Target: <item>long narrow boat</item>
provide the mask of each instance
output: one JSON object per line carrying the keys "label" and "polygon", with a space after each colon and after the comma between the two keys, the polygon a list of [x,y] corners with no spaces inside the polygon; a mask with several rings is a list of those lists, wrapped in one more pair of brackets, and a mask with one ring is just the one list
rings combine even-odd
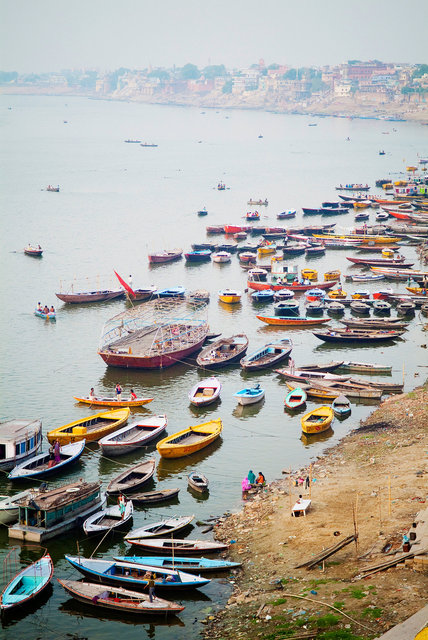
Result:
{"label": "long narrow boat", "polygon": [[159,415],[134,422],[106,436],[99,441],[99,445],[102,452],[108,456],[115,456],[124,454],[146,446],[164,432],[168,422],[166,415]]}
{"label": "long narrow boat", "polygon": [[188,475],[188,487],[200,493],[204,493],[208,491],[209,487],[209,482],[205,475],[194,471]]}
{"label": "long narrow boat", "polygon": [[343,361],[330,361],[330,362],[319,364],[321,363],[314,363],[307,365],[299,365],[299,370],[309,370],[313,372],[319,371],[322,372],[332,372],[339,368],[343,363]]}
{"label": "long narrow boat", "polygon": [[81,403],[88,404],[94,406],[124,407],[135,407],[142,406],[149,403],[153,401],[153,398],[145,398],[141,397],[134,400],[121,400],[119,401],[112,397],[93,398],[85,397],[74,397],[75,400]]}
{"label": "long narrow boat", "polygon": [[107,486],[106,491],[109,495],[121,493],[126,495],[127,492],[131,492],[140,487],[147,482],[153,477],[156,465],[155,459],[151,459],[147,461],[142,462],[127,469],[111,480]]}
{"label": "long narrow boat", "polygon": [[214,343],[205,347],[197,357],[197,364],[201,367],[210,369],[223,367],[229,364],[233,364],[239,361],[246,353],[248,346],[248,339],[246,335],[242,334],[236,334],[229,338],[221,338]]}
{"label": "long narrow boat", "polygon": [[[409,326],[407,322],[396,322],[395,319],[388,319],[363,318],[359,319],[346,319],[339,321],[348,327],[358,329],[358,328],[371,329],[405,329]],[[352,303],[351,306],[352,309]]]}
{"label": "long narrow boat", "polygon": [[301,419],[302,431],[307,434],[315,434],[323,432],[330,428],[334,415],[333,408],[326,406],[321,406],[305,414]]}
{"label": "long narrow boat", "polygon": [[160,263],[164,263],[173,261],[181,259],[183,253],[183,249],[175,249],[171,250],[165,250],[161,252],[157,253],[149,254],[148,257],[149,263],[153,264]]}
{"label": "long narrow boat", "polygon": [[302,388],[298,387],[297,388],[290,390],[286,397],[284,401],[285,406],[289,409],[293,410],[298,408],[304,405],[307,398],[307,394]]}
{"label": "long narrow boat", "polygon": [[[328,386],[324,386],[319,383],[312,382],[303,386],[303,387],[308,396],[309,397],[329,401],[338,397],[343,394],[343,390],[334,389]],[[349,398],[353,398],[375,400],[380,400],[382,396],[382,390],[372,389],[362,389],[358,390],[353,390],[347,391]],[[302,386],[301,384],[288,381],[286,383],[289,389],[294,389]]]}
{"label": "long narrow boat", "polygon": [[346,393],[348,398],[369,399],[380,399],[384,392],[383,387],[377,388],[368,385],[347,383],[347,382],[326,381],[321,383],[315,382],[310,382],[311,386],[315,389],[326,391],[333,391],[338,395]]}
{"label": "long narrow boat", "polygon": [[371,329],[360,330],[355,329],[343,330],[337,329],[324,332],[314,332],[314,335],[321,340],[329,342],[345,342],[350,343],[373,342],[381,342],[394,339],[400,337],[405,331],[383,330],[369,330]]}
{"label": "long narrow boat", "polygon": [[393,237],[389,236],[382,236],[366,234],[359,234],[347,234],[343,235],[335,234],[313,234],[313,237],[319,239],[323,240],[334,239],[342,240],[351,239],[357,239],[359,243],[364,245],[369,244],[393,244],[397,242],[398,238]]}
{"label": "long narrow boat", "polygon": [[157,490],[139,493],[132,493],[132,500],[134,504],[140,503],[141,504],[152,504],[167,501],[176,497],[181,489],[177,488],[170,489]]}
{"label": "long narrow boat", "polygon": [[214,403],[220,396],[222,385],[216,377],[212,376],[197,383],[191,390],[188,395],[190,403],[195,406],[205,406]]}
{"label": "long narrow boat", "polygon": [[6,613],[17,607],[22,608],[39,596],[48,585],[53,577],[54,567],[50,554],[46,553],[43,557],[20,571],[6,586],[3,590],[0,596],[0,609],[2,613]]}
{"label": "long narrow boat", "polygon": [[247,287],[254,290],[274,289],[272,290],[277,291],[283,289],[287,289],[296,292],[305,292],[316,287],[322,289],[329,289],[336,285],[338,281],[320,282],[313,282],[307,285],[302,285],[295,281],[292,283],[274,283],[266,281],[247,280]]}
{"label": "long narrow boat", "polygon": [[129,561],[138,564],[148,564],[162,568],[173,569],[177,569],[191,573],[195,573],[199,575],[202,573],[214,572],[234,569],[242,566],[242,563],[216,559],[201,558],[166,556],[113,556],[116,561]]}
{"label": "long narrow boat", "polygon": [[60,585],[74,598],[79,601],[97,608],[105,608],[123,613],[160,615],[177,614],[184,610],[185,607],[177,603],[168,601],[157,596],[150,603],[150,598],[148,594],[143,593],[119,587],[107,586],[101,583],[96,584],[89,582],[57,579]]}
{"label": "long narrow boat", "polygon": [[193,520],[195,515],[190,516],[174,517],[165,519],[160,521],[143,526],[128,533],[124,538],[133,545],[135,540],[136,541],[148,538],[161,537],[173,534],[188,527]]}
{"label": "long narrow boat", "polygon": [[60,447],[60,461],[56,462],[52,460],[49,452],[42,453],[17,466],[9,473],[8,478],[11,480],[24,480],[52,475],[61,471],[65,468],[67,468],[78,460],[84,451],[86,441],[84,440]]}
{"label": "long narrow boat", "polygon": [[333,400],[332,407],[335,415],[340,418],[347,416],[351,413],[351,404],[349,400],[342,394]]}
{"label": "long narrow boat", "polygon": [[45,435],[51,444],[58,440],[61,446],[67,444],[85,439],[88,442],[96,441],[115,430],[126,422],[129,416],[130,408],[124,408],[111,411],[99,413],[86,418],[81,419],[52,430]]}
{"label": "long narrow boat", "polygon": [[370,374],[380,374],[385,373],[390,374],[392,370],[392,366],[387,366],[375,364],[349,361],[345,361],[341,363],[339,369],[349,372],[365,373]]}
{"label": "long narrow boat", "polygon": [[114,505],[103,509],[93,514],[86,519],[83,524],[83,529],[86,535],[98,533],[106,533],[110,531],[121,529],[131,522],[133,515],[133,504],[131,500],[127,500],[123,516],[118,505]]}
{"label": "long narrow boat", "polygon": [[76,304],[85,303],[102,302],[120,298],[125,295],[125,291],[122,288],[117,290],[108,290],[85,292],[61,293],[55,293],[56,297],[65,303]]}
{"label": "long narrow boat", "polygon": [[216,440],[220,435],[223,427],[222,420],[217,419],[192,427],[192,426],[165,438],[157,444],[157,449],[162,458],[177,458],[189,455],[204,448]]}
{"label": "long narrow boat", "polygon": [[173,538],[151,538],[134,540],[133,544],[138,547],[154,553],[178,556],[200,556],[204,554],[210,554],[218,552],[223,552],[228,550],[230,545],[216,541],[197,540]]}
{"label": "long narrow boat", "polygon": [[331,318],[314,318],[292,317],[278,316],[272,317],[258,316],[257,314],[256,318],[270,325],[289,326],[310,326],[327,323],[326,322],[331,322]]}
{"label": "long narrow boat", "polygon": [[242,368],[251,371],[264,369],[275,365],[289,357],[293,347],[291,339],[286,338],[275,342],[268,343],[263,347],[241,359],[240,363]]}
{"label": "long narrow boat", "polygon": [[401,269],[407,268],[411,268],[414,263],[406,262],[404,258],[396,259],[373,259],[355,258],[347,257],[346,259],[354,264],[364,266],[387,267],[391,268],[395,266]]}
{"label": "long narrow boat", "polygon": [[350,376],[333,374],[329,372],[305,370],[301,369],[292,369],[289,367],[281,369],[276,369],[275,372],[287,379],[299,382],[300,381],[304,382],[313,380],[322,382],[323,380],[342,381],[347,381]]}
{"label": "long narrow boat", "polygon": [[162,569],[149,565],[136,564],[128,561],[118,562],[113,560],[89,559],[78,556],[72,556],[66,553],[65,558],[70,564],[84,575],[98,582],[103,582],[108,584],[129,585],[143,589],[147,586],[149,577],[147,574],[152,572],[156,573],[155,584],[155,589],[164,588],[176,590],[180,590],[184,588],[197,588],[208,584],[210,580],[201,578],[198,576],[175,570],[169,569]]}

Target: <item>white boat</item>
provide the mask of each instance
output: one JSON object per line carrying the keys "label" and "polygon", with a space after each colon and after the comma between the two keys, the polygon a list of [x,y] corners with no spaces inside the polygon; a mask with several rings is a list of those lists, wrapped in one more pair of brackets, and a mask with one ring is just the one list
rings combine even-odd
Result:
{"label": "white boat", "polygon": [[248,405],[256,403],[260,401],[264,398],[265,394],[265,390],[261,388],[259,384],[252,388],[246,388],[241,390],[234,394],[234,397],[237,398],[239,404],[244,405]]}
{"label": "white boat", "polygon": [[229,252],[225,251],[220,251],[213,254],[212,257],[213,262],[220,263],[226,263],[231,261],[231,255]]}
{"label": "white boat", "polygon": [[10,470],[22,462],[36,455],[42,444],[42,423],[39,419],[31,421],[14,419],[6,422],[0,423],[0,470]]}
{"label": "white boat", "polygon": [[191,390],[188,395],[190,402],[195,406],[205,406],[214,402],[219,398],[222,387],[221,383],[216,377],[212,376],[197,383]]}
{"label": "white boat", "polygon": [[86,442],[84,438],[83,440],[60,447],[60,458],[59,462],[55,462],[51,457],[49,452],[39,454],[13,468],[7,477],[11,480],[22,480],[43,477],[57,473],[77,461],[83,453]]}
{"label": "white boat", "polygon": [[146,525],[130,532],[125,536],[125,540],[131,541],[133,544],[135,539],[136,540],[147,538],[159,537],[165,537],[176,531],[183,529],[191,523],[195,516],[185,516],[166,519],[161,521]]}
{"label": "white boat", "polygon": [[130,522],[133,517],[133,504],[131,500],[126,502],[123,518],[118,505],[114,505],[98,511],[87,518],[83,524],[83,530],[88,535],[94,533],[103,533],[120,528]]}
{"label": "white boat", "polygon": [[164,432],[168,422],[166,415],[158,415],[152,417],[134,422],[119,429],[99,440],[99,445],[103,454],[110,456],[121,455],[145,446],[159,435]]}
{"label": "white boat", "polygon": [[4,495],[0,495],[0,524],[6,524],[14,522],[18,519],[19,507],[18,501],[28,496],[31,490],[27,489],[12,496]]}

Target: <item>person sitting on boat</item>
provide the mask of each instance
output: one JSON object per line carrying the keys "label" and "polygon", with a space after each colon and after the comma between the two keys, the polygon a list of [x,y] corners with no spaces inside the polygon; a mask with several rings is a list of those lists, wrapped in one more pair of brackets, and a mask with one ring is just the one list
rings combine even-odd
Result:
{"label": "person sitting on boat", "polygon": [[49,311],[49,313],[55,313],[55,309],[54,309],[53,305],[52,305]]}
{"label": "person sitting on boat", "polygon": [[130,391],[130,401],[135,401],[137,400],[137,396],[132,388]]}
{"label": "person sitting on boat", "polygon": [[37,309],[37,311],[43,313],[43,309],[41,304],[42,303],[38,302]]}
{"label": "person sitting on boat", "polygon": [[251,469],[248,473],[247,479],[250,484],[251,485],[255,484],[256,478],[256,477],[253,471]]}
{"label": "person sitting on boat", "polygon": [[47,305],[45,305],[42,312],[45,314],[49,314],[49,309]]}
{"label": "person sitting on boat", "polygon": [[90,390],[89,397],[90,400],[96,400],[94,389],[93,386]]}
{"label": "person sitting on boat", "polygon": [[115,389],[116,397],[116,401],[120,402],[121,400],[122,389],[119,383],[117,383]]}
{"label": "person sitting on boat", "polygon": [[263,473],[259,471],[259,473],[256,480],[256,484],[264,486],[266,483],[265,477],[264,477]]}

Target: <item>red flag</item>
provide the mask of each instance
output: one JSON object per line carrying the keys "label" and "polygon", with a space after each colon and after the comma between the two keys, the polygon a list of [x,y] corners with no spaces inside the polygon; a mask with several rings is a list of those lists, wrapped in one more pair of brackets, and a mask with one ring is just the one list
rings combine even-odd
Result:
{"label": "red flag", "polygon": [[118,279],[121,284],[127,292],[135,298],[136,296],[135,292],[133,290],[119,275],[115,270],[114,272]]}

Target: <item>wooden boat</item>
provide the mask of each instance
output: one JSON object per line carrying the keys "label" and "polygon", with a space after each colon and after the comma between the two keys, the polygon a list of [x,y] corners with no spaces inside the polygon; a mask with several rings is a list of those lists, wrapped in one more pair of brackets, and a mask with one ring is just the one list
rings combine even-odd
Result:
{"label": "wooden boat", "polygon": [[114,505],[103,509],[93,514],[86,519],[83,524],[83,529],[86,535],[98,533],[106,533],[115,530],[121,529],[131,522],[133,517],[133,504],[131,500],[127,500],[123,517],[120,511],[119,505]]}
{"label": "wooden boat", "polygon": [[184,529],[192,522],[195,516],[191,515],[192,516],[186,516],[167,518],[163,520],[143,526],[128,533],[125,537],[125,539],[133,544],[136,539],[138,541],[142,539],[157,537],[164,537],[167,535],[173,534],[177,531]]}
{"label": "wooden boat", "polygon": [[278,219],[285,219],[294,218],[296,215],[297,211],[295,210],[289,210],[287,211],[278,213],[277,216]]}
{"label": "wooden boat", "polygon": [[188,301],[193,303],[194,302],[198,303],[199,302],[208,303],[210,299],[210,294],[207,290],[203,289],[198,289],[188,293],[187,299]]}
{"label": "wooden boat", "polygon": [[102,302],[120,298],[125,295],[125,291],[122,288],[117,290],[109,290],[85,292],[61,293],[63,292],[55,293],[56,297],[65,303],[74,304],[87,303]]}
{"label": "wooden boat", "polygon": [[250,199],[247,203],[248,205],[257,206],[268,206],[268,201],[267,199],[263,200],[262,199],[256,200]]}
{"label": "wooden boat", "polygon": [[157,295],[157,286],[153,285],[145,288],[137,288],[133,289],[134,296],[130,296],[130,294],[126,293],[127,299],[131,301],[143,301],[151,299]]}
{"label": "wooden boat", "polygon": [[330,321],[330,318],[314,318],[290,317],[283,317],[279,316],[273,317],[255,316],[260,320],[270,325],[285,326],[311,326],[325,323]]}
{"label": "wooden boat", "polygon": [[86,418],[83,418],[50,431],[45,435],[51,444],[58,440],[61,445],[70,444],[84,439],[88,442],[96,441],[115,430],[126,422],[129,416],[130,408],[124,408],[95,414]]}
{"label": "wooden boat", "polygon": [[228,304],[236,304],[241,302],[241,298],[242,294],[241,291],[236,290],[232,289],[223,289],[218,292],[219,301]]}
{"label": "wooden boat", "polygon": [[79,459],[83,452],[85,445],[85,440],[67,445],[60,448],[60,462],[55,463],[55,461],[50,459],[50,454],[47,452],[37,455],[29,460],[21,463],[12,469],[8,476],[9,480],[24,480],[52,475],[59,472],[68,467]]}
{"label": "wooden boat", "polygon": [[320,300],[315,300],[317,301],[310,302],[306,307],[306,314],[312,316],[317,316],[322,315],[326,307],[326,305],[324,301]]}
{"label": "wooden boat", "polygon": [[98,442],[102,453],[109,457],[124,454],[146,446],[164,432],[168,422],[166,415],[154,416],[134,422],[104,437]]}
{"label": "wooden boat", "polygon": [[332,407],[334,413],[338,418],[348,416],[351,412],[351,404],[349,400],[342,394],[333,400]]}
{"label": "wooden boat", "polygon": [[324,281],[328,282],[332,281],[336,281],[340,280],[341,273],[340,270],[333,270],[324,273]]}
{"label": "wooden boat", "polygon": [[47,490],[33,489],[24,497],[17,501],[19,509],[18,518],[19,522],[9,527],[8,532],[9,537],[31,542],[41,543],[51,538],[59,536],[73,528],[80,526],[91,513],[98,511],[105,502],[105,496],[100,493],[100,482],[87,483],[81,480],[53,489]]}
{"label": "wooden boat", "polygon": [[193,470],[188,476],[188,484],[190,488],[201,493],[207,492],[209,488],[209,482],[205,475],[199,473]]}
{"label": "wooden boat", "polygon": [[406,289],[410,292],[415,295],[427,295],[428,293],[428,288],[426,287],[406,287]]}
{"label": "wooden boat", "polygon": [[289,409],[293,410],[298,408],[304,405],[307,398],[307,394],[302,388],[298,387],[289,391],[284,401],[285,406]]}
{"label": "wooden boat", "polygon": [[214,343],[204,348],[198,356],[196,361],[198,366],[209,369],[215,368],[219,368],[238,362],[246,353],[248,346],[248,339],[246,335],[242,334],[237,334],[229,338],[221,338]]}
{"label": "wooden boat", "polygon": [[305,292],[313,289],[316,284],[316,288],[329,289],[338,283],[336,281],[312,283],[306,285],[302,285],[295,281],[291,283],[278,283],[265,281],[261,281],[249,279],[247,283],[248,288],[255,290],[273,289],[275,292],[284,289],[288,289],[294,292]]}
{"label": "wooden boat", "polygon": [[208,212],[205,206],[203,209],[197,211],[198,216],[205,216],[209,213]]}
{"label": "wooden boat", "polygon": [[364,213],[360,212],[362,213],[357,213],[355,216],[355,221],[361,221],[368,220],[370,216],[370,214],[368,213]]}
{"label": "wooden boat", "polygon": [[[345,392],[345,390],[341,388],[334,388],[329,385],[311,381],[313,382],[304,385],[304,389],[308,396],[309,397],[325,401],[329,401],[334,399]],[[366,399],[373,400],[380,400],[382,396],[382,390],[374,389],[366,389],[362,388],[356,389],[346,389],[347,396],[350,398]],[[285,381],[289,389],[294,389],[301,385],[300,383],[289,381]]]}
{"label": "wooden boat", "polygon": [[95,581],[109,584],[128,585],[132,585],[141,589],[147,586],[148,582],[148,578],[147,574],[153,572],[156,574],[155,583],[155,589],[166,588],[176,590],[180,590],[184,588],[197,588],[208,584],[210,580],[180,571],[169,569],[163,569],[149,565],[136,564],[128,561],[118,562],[113,560],[89,559],[78,556],[72,556],[66,553],[65,558],[70,564],[84,575]]}
{"label": "wooden boat", "polygon": [[149,143],[145,142],[146,143],[140,143],[140,146],[145,147],[149,147],[153,148],[158,147],[158,144],[153,143]]}
{"label": "wooden boat", "polygon": [[191,262],[203,262],[201,261],[211,260],[211,251],[209,250],[198,250],[194,251],[188,251],[190,252],[184,254],[185,256],[186,261]]}
{"label": "wooden boat", "polygon": [[349,380],[349,376],[343,375],[337,375],[329,372],[305,370],[301,369],[295,369],[291,370],[288,366],[288,368],[279,369],[275,369],[275,373],[280,375],[289,380],[305,383],[307,381],[309,382],[313,380],[323,382],[324,380],[341,381],[345,381]]}
{"label": "wooden boat", "polygon": [[176,497],[181,489],[175,488],[173,489],[169,489],[150,491],[149,492],[135,493],[132,494],[132,500],[134,504],[138,503],[145,504],[152,504],[167,501]]}
{"label": "wooden boat", "polygon": [[396,266],[400,268],[400,269],[412,267],[414,263],[405,262],[405,258],[393,259],[389,259],[383,258],[375,259],[353,258],[347,257],[346,259],[354,264],[365,266],[384,267],[390,267]]}
{"label": "wooden boat", "polygon": [[360,290],[356,290],[352,295],[351,293],[351,299],[358,300],[362,300],[371,298],[370,297],[370,293],[368,290],[362,289],[358,289]]}
{"label": "wooden boat", "polygon": [[371,314],[370,313],[371,309],[370,305],[367,304],[358,300],[354,300],[350,305],[351,310],[355,313],[367,315]]}
{"label": "wooden boat", "polygon": [[345,292],[341,289],[337,289],[331,291],[327,294],[330,299],[346,299],[347,295],[347,292]]}
{"label": "wooden boat", "polygon": [[275,291],[274,294],[274,299],[276,302],[281,301],[290,300],[294,298],[294,292],[288,289],[280,289],[282,290]]}
{"label": "wooden boat", "polygon": [[368,201],[357,201],[353,203],[354,210],[355,209],[365,209],[369,207],[370,206],[370,202]]}
{"label": "wooden boat", "polygon": [[368,191],[370,190],[370,186],[366,185],[364,186],[360,184],[349,184],[344,186],[340,185],[335,187],[337,189],[335,190],[346,191]]}
{"label": "wooden boat", "polygon": [[54,569],[53,563],[50,555],[47,552],[43,557],[18,572],[6,586],[3,590],[0,596],[0,609],[2,614],[9,612],[15,608],[21,609],[36,599],[49,584],[52,580]]}
{"label": "wooden boat", "polygon": [[147,461],[139,463],[127,469],[111,480],[107,486],[106,491],[109,495],[121,493],[125,495],[129,492],[131,492],[140,487],[147,482],[153,477],[156,465],[155,459],[151,459]]}
{"label": "wooden boat", "polygon": [[253,371],[267,368],[275,365],[287,358],[291,352],[293,345],[291,340],[286,338],[275,342],[269,343],[251,354],[241,359],[240,364],[244,369]]}
{"label": "wooden boat", "polygon": [[337,329],[313,334],[321,340],[331,342],[346,342],[350,343],[373,342],[379,342],[394,339],[400,337],[403,333],[403,331],[386,330],[360,330],[354,329],[346,330]]}
{"label": "wooden boat", "polygon": [[367,245],[374,244],[386,244],[388,245],[396,243],[398,239],[390,236],[384,236],[358,233],[341,235],[335,234],[319,234],[315,233],[312,237],[322,240],[353,240],[358,241],[359,244]]}
{"label": "wooden boat", "polygon": [[206,229],[207,234],[217,234],[224,233],[224,225],[210,225],[212,226],[207,226]]}
{"label": "wooden boat", "polygon": [[144,405],[149,403],[153,401],[153,398],[145,398],[141,397],[134,400],[122,400],[118,401],[113,397],[89,398],[91,397],[74,397],[75,400],[81,403],[97,406],[125,407],[136,407]]}
{"label": "wooden boat", "polygon": [[201,381],[194,386],[188,395],[190,402],[195,406],[205,406],[211,404],[217,400],[220,396],[222,385],[218,379],[214,376]]}
{"label": "wooden boat", "polygon": [[359,319],[347,319],[341,320],[341,323],[351,328],[358,328],[385,329],[404,329],[408,326],[406,322],[397,322],[398,319],[386,319],[364,318]]}
{"label": "wooden boat", "polygon": [[153,553],[180,556],[200,556],[204,554],[209,554],[227,551],[230,545],[216,541],[199,540],[185,539],[180,539],[179,538],[150,538],[134,541],[134,545]]}
{"label": "wooden boat", "polygon": [[331,407],[321,406],[305,414],[301,419],[302,431],[307,434],[316,434],[327,430],[331,425],[334,415],[333,409]]}
{"label": "wooden boat", "polygon": [[184,557],[166,556],[115,556],[114,559],[118,561],[129,561],[138,564],[149,564],[155,567],[173,569],[177,569],[191,573],[195,573],[199,575],[203,573],[213,572],[226,570],[229,571],[234,568],[240,567],[242,563],[216,559]]}
{"label": "wooden boat", "polygon": [[302,269],[301,271],[301,275],[304,279],[312,281],[316,281],[318,277],[318,271],[313,269]]}
{"label": "wooden boat", "polygon": [[414,313],[416,306],[412,301],[402,301],[397,304],[396,308],[398,313],[402,315],[406,315]]}
{"label": "wooden boat", "polygon": [[123,141],[126,143],[129,143],[138,144],[136,143],[140,144],[141,142],[141,140],[135,139],[128,139]]}
{"label": "wooden boat", "polygon": [[235,225],[224,225],[224,233],[228,235],[241,232],[248,232],[252,230],[252,227],[248,225],[244,226],[240,225],[241,226]]}
{"label": "wooden boat", "polygon": [[384,279],[384,276],[381,274],[377,275],[373,274],[362,274],[360,275],[355,275],[351,276],[352,281],[355,282],[373,282]]}
{"label": "wooden boat", "polygon": [[213,262],[218,263],[227,263],[231,261],[231,253],[226,251],[220,251],[213,254],[212,257]]}
{"label": "wooden boat", "polygon": [[28,245],[28,246],[24,248],[24,253],[27,255],[35,257],[41,257],[43,253],[43,251],[41,247],[40,246],[36,247],[34,247],[30,245]]}
{"label": "wooden boat", "polygon": [[150,598],[148,594],[143,593],[119,587],[106,586],[102,583],[95,583],[89,582],[57,579],[60,585],[75,599],[91,606],[104,608],[122,613],[161,615],[177,614],[184,610],[185,607],[177,603],[168,601],[157,596],[150,603]]}
{"label": "wooden boat", "polygon": [[322,372],[332,372],[339,368],[343,363],[343,361],[331,361],[326,363],[321,364],[317,363],[313,363],[308,365],[299,365],[299,370],[309,370],[313,372],[319,371]]}
{"label": "wooden boat", "polygon": [[18,502],[23,498],[27,497],[30,492],[30,488],[26,490],[21,492],[13,495],[0,495],[0,524],[6,525],[13,522],[17,520],[19,510],[19,506]]}
{"label": "wooden boat", "polygon": [[[347,382],[324,381],[321,385],[317,383],[311,385],[320,389],[331,390],[341,393],[346,393],[349,398],[370,399],[380,399],[384,392],[391,392],[391,389],[387,390],[387,387],[377,386],[373,383],[359,382],[355,383],[351,381]],[[394,387],[393,392],[398,392],[402,389],[402,385],[399,390],[397,385],[390,385]]]}
{"label": "wooden boat", "polygon": [[252,302],[253,301],[258,303],[261,302],[269,302],[273,300],[274,298],[274,291],[269,289],[261,291],[254,291],[251,295]]}
{"label": "wooden boat", "polygon": [[321,255],[325,253],[326,249],[324,246],[314,246],[306,248],[305,252],[307,257],[311,257]]}
{"label": "wooden boat", "polygon": [[170,287],[163,289],[157,291],[157,297],[160,298],[169,298],[184,297],[185,291],[185,287],[181,285],[179,285],[175,287]]}
{"label": "wooden boat", "polygon": [[54,312],[45,313],[36,309],[35,308],[34,315],[35,315],[46,320],[56,320],[56,313]]}
{"label": "wooden boat", "polygon": [[333,301],[326,304],[327,313],[337,315],[342,315],[345,311],[345,306],[337,301]]}
{"label": "wooden boat", "polygon": [[162,458],[176,458],[185,456],[200,450],[204,448],[213,442],[220,436],[223,427],[221,419],[216,419],[193,427],[189,427],[166,438],[157,444],[157,449]]}
{"label": "wooden boat", "polygon": [[381,300],[374,300],[373,305],[374,313],[383,314],[390,314],[391,308],[391,304],[385,301],[380,299]]}
{"label": "wooden boat", "polygon": [[260,215],[258,211],[251,211],[246,213],[245,218],[247,220],[260,220]]}
{"label": "wooden boat", "polygon": [[48,187],[46,187],[46,191],[51,192],[58,192],[60,191],[60,187],[59,186],[55,187],[48,185]]}
{"label": "wooden boat", "polygon": [[39,419],[31,421],[27,420],[17,420],[15,419],[0,423],[0,471],[6,471],[10,470],[21,463],[35,456],[41,447],[42,441],[42,423]]}
{"label": "wooden boat", "polygon": [[246,388],[241,390],[234,394],[234,397],[237,398],[239,404],[244,406],[257,403],[263,399],[265,395],[265,390],[261,388],[258,383],[255,387],[251,388]]}
{"label": "wooden boat", "polygon": [[276,244],[272,243],[273,244],[268,244],[264,246],[259,246],[257,250],[259,256],[268,255],[276,253],[276,248],[277,250]]}
{"label": "wooden boat", "polygon": [[161,252],[148,255],[148,259],[150,264],[160,263],[164,263],[173,261],[181,259],[183,253],[183,249],[175,249],[171,250],[165,250]]}
{"label": "wooden boat", "polygon": [[285,301],[279,301],[274,304],[274,312],[276,316],[283,316],[287,317],[294,316],[299,316],[300,310],[300,306],[298,301],[292,300],[287,300]]}

